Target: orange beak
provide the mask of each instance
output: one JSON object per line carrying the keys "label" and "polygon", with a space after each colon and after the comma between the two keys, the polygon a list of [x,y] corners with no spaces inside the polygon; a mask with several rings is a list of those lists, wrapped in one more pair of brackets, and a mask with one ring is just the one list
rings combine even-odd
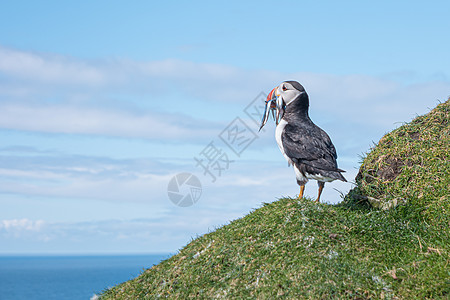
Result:
{"label": "orange beak", "polygon": [[276,98],[276,95],[275,95],[277,87],[273,88],[275,89],[272,89],[270,93],[269,93],[265,102],[268,103],[266,102],[272,101],[270,107],[272,108],[276,108],[276,102],[271,100],[277,99]]}

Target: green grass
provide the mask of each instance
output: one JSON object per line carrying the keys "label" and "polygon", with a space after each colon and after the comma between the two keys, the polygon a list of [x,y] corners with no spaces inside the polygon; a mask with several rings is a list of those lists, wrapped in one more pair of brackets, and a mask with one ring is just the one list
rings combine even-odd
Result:
{"label": "green grass", "polygon": [[449,124],[450,100],[439,105],[427,115],[417,117],[411,123],[406,124],[384,136],[376,146],[366,156],[361,166],[357,179],[358,187],[348,195],[357,199],[360,195],[368,197],[375,206],[390,206],[393,202],[402,203],[408,203],[408,209],[416,210],[418,218],[434,226],[448,227],[450,223],[450,199],[449,195],[450,177],[450,128]]}
{"label": "green grass", "polygon": [[[180,250],[178,254],[145,271],[138,278],[123,283],[104,292],[100,299],[152,299],[160,297],[179,299],[193,298],[266,299],[280,298],[299,299],[446,299],[450,296],[449,230],[448,215],[449,210],[448,187],[449,174],[448,155],[448,122],[449,100],[425,116],[420,117],[385,136],[364,160],[358,178],[358,186],[347,195],[345,201],[337,205],[317,204],[309,199],[296,199],[284,198],[255,210],[244,217],[196,239]],[[368,203],[392,203],[393,199],[402,204],[386,211],[373,207]]]}

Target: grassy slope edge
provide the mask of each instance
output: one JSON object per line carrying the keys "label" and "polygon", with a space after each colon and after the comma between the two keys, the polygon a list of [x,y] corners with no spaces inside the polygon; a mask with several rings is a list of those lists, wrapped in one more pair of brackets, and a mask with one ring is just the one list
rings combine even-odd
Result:
{"label": "grassy slope edge", "polygon": [[[101,299],[151,299],[159,297],[188,298],[265,298],[358,299],[443,299],[450,296],[449,252],[448,191],[441,188],[449,176],[448,162],[433,158],[433,152],[449,156],[436,148],[431,153],[429,142],[436,143],[443,139],[448,139],[448,116],[449,100],[425,116],[417,118],[394,133],[419,125],[408,135],[400,133],[398,137],[404,136],[424,143],[424,149],[418,149],[426,158],[435,162],[436,170],[425,164],[415,167],[406,158],[416,159],[411,151],[405,151],[401,141],[396,151],[403,153],[393,158],[402,161],[395,176],[384,178],[381,183],[371,178],[366,183],[363,175],[359,175],[357,188],[339,205],[316,204],[308,199],[296,199],[284,198],[255,210],[244,217],[194,240],[183,248],[178,254],[145,271],[138,277],[107,290],[101,295]],[[401,197],[407,203],[390,210],[377,210],[354,195],[362,195],[388,201]],[[365,159],[360,170],[372,170],[370,161],[377,163],[376,157],[393,155],[394,152],[377,151],[377,145]],[[379,163],[379,168],[369,172],[372,177],[383,176],[383,171],[392,159]],[[378,144],[396,145],[397,138],[388,134]],[[437,135],[414,139],[416,133],[434,129]],[[437,120],[426,121],[437,114],[441,119],[441,126]],[[441,127],[447,117],[446,129]],[[404,173],[413,172],[404,178]],[[438,171],[428,175],[423,173]]]}
{"label": "grassy slope edge", "polygon": [[450,175],[450,154],[449,150],[450,140],[450,99],[440,104],[428,114],[416,118],[411,122],[400,127],[385,135],[373,149],[366,156],[356,177],[357,187],[349,193],[349,197],[360,199],[366,197],[374,207],[388,208],[396,204],[409,203],[408,207],[420,211],[419,217],[424,221],[437,226],[449,227],[450,218],[450,201],[449,197]]}

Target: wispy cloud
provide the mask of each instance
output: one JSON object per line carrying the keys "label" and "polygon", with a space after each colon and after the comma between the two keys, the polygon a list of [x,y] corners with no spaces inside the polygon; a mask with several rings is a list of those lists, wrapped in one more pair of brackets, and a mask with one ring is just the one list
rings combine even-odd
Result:
{"label": "wispy cloud", "polygon": [[[319,113],[331,115],[337,120],[373,126],[401,121],[415,113],[423,111],[427,106],[434,106],[436,99],[444,99],[449,95],[450,81],[432,80],[420,83],[405,84],[390,77],[376,77],[364,75],[335,75],[299,72],[285,73],[268,70],[247,70],[227,65],[200,63],[172,59],[160,61],[135,61],[123,59],[92,61],[54,55],[29,52],[0,47],[0,71],[7,80],[21,81],[20,89],[34,90],[35,100],[18,103],[14,98],[19,87],[13,84],[1,87],[0,92],[4,94],[0,127],[49,132],[101,134],[137,137],[153,137],[164,131],[164,136],[180,138],[185,136],[202,135],[200,131],[211,125],[200,122],[202,110],[197,115],[185,116],[170,116],[170,108],[185,102],[184,97],[201,100],[204,108],[216,106],[215,101],[233,103],[238,112],[262,91],[267,91],[283,80],[295,79],[303,83],[310,95],[312,109]],[[106,98],[115,91],[135,96],[144,93],[150,102],[158,102],[163,97],[167,114],[157,114],[148,110],[136,115],[128,111],[119,111],[93,105],[101,98]],[[74,91],[69,85],[77,85],[76,93],[87,98],[87,107],[73,106],[72,99]],[[60,105],[45,105],[46,101],[37,100],[50,93]],[[179,124],[180,120],[186,121],[187,125]],[[61,87],[70,88],[64,92]]]}
{"label": "wispy cloud", "polygon": [[0,230],[7,232],[33,231],[36,232],[36,231],[40,231],[45,222],[43,220],[39,220],[35,221],[24,218],[23,219],[19,219],[3,220],[0,222]]}
{"label": "wispy cloud", "polygon": [[160,187],[166,186],[172,176],[176,167],[172,164],[166,162],[162,163],[155,159],[135,159],[121,160],[98,157],[90,157],[71,155],[44,155],[25,156],[17,155],[0,155],[1,166],[0,171],[0,193],[9,194],[58,198],[97,199],[95,200],[119,201],[127,199],[131,202],[151,202],[166,198],[165,189]]}
{"label": "wispy cloud", "polygon": [[[244,205],[240,202],[230,203],[228,199],[236,197],[236,193],[259,197],[265,193],[276,195],[283,193],[294,195],[297,191],[292,169],[287,168],[283,159],[275,148],[270,161],[251,161],[235,159],[228,169],[219,174],[216,182],[212,183],[212,178],[203,173],[203,169],[196,167],[193,159],[173,162],[156,158],[116,159],[101,157],[36,152],[30,156],[32,149],[27,149],[27,152],[10,154],[6,150],[0,157],[0,194],[11,194],[28,197],[42,197],[54,199],[80,199],[115,202],[142,203],[172,206],[167,196],[167,184],[174,175],[180,172],[192,172],[200,178],[206,194],[210,191],[217,191],[212,200],[205,196],[206,201],[205,205],[215,206],[228,203],[229,209],[233,210]],[[341,164],[341,167],[349,168],[349,164]],[[311,187],[311,194],[315,194],[315,189]],[[343,191],[348,190],[349,186],[345,186]]]}
{"label": "wispy cloud", "polygon": [[445,100],[450,94],[450,81],[438,81],[434,80],[425,82],[404,84],[400,81],[363,75],[348,75],[304,74],[300,73],[296,76],[306,87],[310,95],[312,108],[320,113],[331,115],[342,122],[361,125],[365,127],[370,126],[392,126],[394,122],[401,122],[409,120],[418,113],[426,113],[428,108],[432,108],[437,104],[437,100]]}
{"label": "wispy cloud", "polygon": [[0,46],[0,72],[11,76],[39,82],[47,82],[65,84],[100,85],[106,83],[108,79],[107,73],[102,69],[83,61],[57,55],[53,55],[14,50]]}
{"label": "wispy cloud", "polygon": [[[83,88],[91,90],[95,88],[106,88],[116,90],[131,88],[156,94],[165,94],[175,91],[182,91],[195,97],[199,97],[203,99],[210,99],[230,101],[237,101],[254,96],[254,87],[248,86],[242,90],[242,78],[253,78],[246,83],[260,82],[254,75],[236,67],[218,64],[198,63],[172,59],[157,61],[135,61],[124,59],[116,59],[92,61],[88,60],[82,60],[71,57],[45,53],[36,53],[0,47],[0,70],[10,81],[15,80],[23,81],[34,88],[45,91],[48,86],[56,87],[61,86]],[[41,84],[40,88],[34,84]],[[264,78],[258,75],[259,80]]]}
{"label": "wispy cloud", "polygon": [[2,240],[3,249],[6,242],[5,240],[26,239],[33,238],[33,240],[36,236],[38,241],[42,241],[45,240],[43,233],[46,226],[46,222],[42,220],[31,220],[27,218],[23,218],[19,219],[10,219],[0,220],[0,240]]}
{"label": "wispy cloud", "polygon": [[208,232],[220,223],[224,224],[239,215],[198,209],[181,215],[175,214],[165,216],[163,223],[160,219],[149,218],[126,220],[109,220],[85,222],[46,222],[42,220],[17,219],[0,220],[0,242],[2,246],[0,253],[8,253],[10,245],[15,245],[23,243],[29,247],[14,252],[29,253],[41,251],[55,253],[67,252],[74,253],[92,253],[157,252],[173,252],[186,244],[190,239],[198,234]]}
{"label": "wispy cloud", "polygon": [[141,113],[129,110],[124,110],[67,105],[62,105],[11,103],[2,103],[0,107],[0,128],[37,132],[98,135],[134,138],[143,138],[161,140],[192,141],[213,136],[223,125],[199,119],[197,120],[185,115],[165,113],[157,113],[149,111]]}

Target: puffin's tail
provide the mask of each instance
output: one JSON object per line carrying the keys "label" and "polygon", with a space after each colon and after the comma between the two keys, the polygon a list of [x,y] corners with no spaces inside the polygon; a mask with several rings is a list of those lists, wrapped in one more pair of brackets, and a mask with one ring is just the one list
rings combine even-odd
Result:
{"label": "puffin's tail", "polygon": [[345,171],[336,167],[329,167],[325,169],[312,166],[312,165],[305,163],[299,163],[294,161],[295,166],[305,175],[306,173],[315,174],[319,174],[334,180],[340,180],[344,182],[348,182],[345,178],[341,173],[345,172]]}
{"label": "puffin's tail", "polygon": [[328,177],[333,178],[335,180],[340,180],[344,182],[347,182],[346,178],[340,173],[345,171],[340,169],[336,169],[334,170],[323,171],[323,175],[327,176]]}
{"label": "puffin's tail", "polygon": [[344,182],[348,182],[347,181],[343,175],[342,176],[341,172],[346,172],[343,170],[338,169],[338,172],[335,172],[336,176],[336,179],[340,180]]}

